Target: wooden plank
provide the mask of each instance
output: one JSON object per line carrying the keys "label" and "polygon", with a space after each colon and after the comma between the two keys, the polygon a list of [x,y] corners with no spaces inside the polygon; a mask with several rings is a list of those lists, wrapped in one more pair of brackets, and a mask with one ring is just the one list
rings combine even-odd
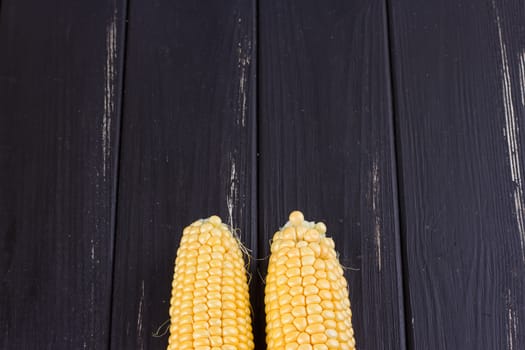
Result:
{"label": "wooden plank", "polygon": [[255,183],[255,163],[254,44],[254,1],[231,0],[225,1],[159,1],[130,2],[122,142],[117,225],[115,284],[113,302],[112,349],[137,349],[162,348],[167,345],[168,336],[156,337],[151,336],[168,318],[174,260],[183,228],[198,218],[217,214],[239,231],[243,243],[255,251],[254,227]]}
{"label": "wooden plank", "polygon": [[124,7],[124,1],[100,1],[76,2],[62,1],[2,0],[0,17],[0,143],[0,349],[103,349],[108,347],[111,287],[114,187],[119,117]]}
{"label": "wooden plank", "polygon": [[445,0],[431,3],[412,0],[391,0],[391,11],[394,61],[395,65],[396,109],[403,205],[404,247],[409,290],[409,335],[413,349],[525,349],[525,339],[524,196],[523,192],[525,109],[525,30],[523,26],[524,2],[519,0],[476,2]]}
{"label": "wooden plank", "polygon": [[[385,7],[383,1],[275,1],[260,1],[259,48],[260,159],[259,166],[259,258],[268,257],[269,241],[276,229],[285,223],[289,212],[297,208],[303,211],[307,219],[325,222],[341,254],[341,263],[348,267],[345,274],[349,281],[356,340],[359,349],[404,349],[403,318],[395,187],[391,107]],[[261,262],[259,271],[266,272],[266,260]]]}

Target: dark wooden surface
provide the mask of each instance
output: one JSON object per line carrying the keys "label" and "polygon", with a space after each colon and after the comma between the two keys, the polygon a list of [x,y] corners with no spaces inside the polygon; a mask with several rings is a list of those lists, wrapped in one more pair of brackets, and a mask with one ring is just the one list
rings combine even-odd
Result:
{"label": "dark wooden surface", "polygon": [[128,28],[124,103],[118,200],[112,330],[111,344],[113,349],[161,349],[167,345],[167,337],[151,336],[169,317],[168,313],[175,254],[184,227],[199,218],[217,214],[239,231],[243,244],[256,252],[255,213],[255,141],[255,67],[254,2],[239,0],[200,2],[163,0],[154,2],[144,1],[130,3]]}
{"label": "dark wooden surface", "polygon": [[[346,276],[349,282],[357,345],[361,349],[404,349],[402,302],[396,199],[393,177],[394,161],[391,101],[385,7],[383,1],[282,1],[261,1],[259,16],[259,136],[259,258],[269,255],[268,243],[276,229],[287,221],[288,213],[297,208],[301,208],[307,220],[324,221],[341,254],[341,263],[347,267]],[[264,262],[260,270],[267,271]]]}
{"label": "dark wooden surface", "polygon": [[324,221],[335,240],[349,283],[358,349],[525,349],[525,196],[523,192],[525,109],[525,4],[517,0],[461,1],[372,0],[288,1],[266,0],[187,1],[177,0],[88,2],[0,0],[0,349],[164,349],[168,336],[152,336],[167,319],[174,258],[183,227],[198,218],[217,214],[236,229],[253,256],[250,262],[251,292],[257,349],[264,349],[263,285],[271,236],[293,209],[301,209],[309,220]]}
{"label": "dark wooden surface", "polygon": [[434,6],[415,0],[391,1],[392,46],[396,103],[396,131],[400,170],[400,186],[404,244],[407,309],[409,344],[412,349],[525,349],[525,327],[524,210],[523,177],[525,173],[523,153],[525,105],[524,49],[525,45],[525,4],[521,1],[503,1],[469,2],[445,0]]}
{"label": "dark wooden surface", "polygon": [[113,254],[113,219],[112,210],[114,203],[115,162],[118,151],[118,134],[122,53],[122,27],[124,16],[122,1],[73,2],[58,0],[44,2],[25,0],[2,0],[0,14],[0,349],[107,349],[109,336]]}

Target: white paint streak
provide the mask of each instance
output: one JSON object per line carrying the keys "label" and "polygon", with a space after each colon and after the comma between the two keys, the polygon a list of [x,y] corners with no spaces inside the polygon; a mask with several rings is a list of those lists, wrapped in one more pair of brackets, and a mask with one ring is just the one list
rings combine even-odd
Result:
{"label": "white paint streak", "polygon": [[228,223],[232,228],[236,226],[233,225],[233,211],[234,205],[237,200],[237,196],[238,192],[237,187],[237,176],[235,159],[230,152],[230,161],[231,165],[230,176],[230,187],[229,192],[227,195],[227,204],[229,217],[229,221]]}
{"label": "white paint streak", "polygon": [[115,111],[115,94],[116,56],[117,52],[116,47],[116,39],[117,31],[116,22],[117,16],[116,9],[113,16],[106,28],[106,60],[104,70],[105,75],[104,96],[104,107],[102,127],[102,141],[103,163],[103,177],[106,178],[106,172],[110,158],[111,138],[111,119]]}
{"label": "white paint streak", "polygon": [[90,241],[91,248],[91,252],[90,257],[92,261],[93,264],[95,261],[95,246],[94,241],[92,238]]}
{"label": "white paint streak", "polygon": [[[96,302],[95,298],[96,282],[94,276],[90,281],[90,298],[89,302],[90,302],[89,308],[92,315],[94,314]],[[95,245],[93,237],[90,241],[90,254],[92,274],[96,275],[96,271],[95,250]],[[96,327],[92,326],[91,328],[90,326],[90,335],[91,339],[94,339],[94,332]]]}
{"label": "white paint streak", "polygon": [[503,131],[507,144],[512,182],[513,180],[515,186],[513,192],[514,205],[515,209],[522,255],[522,258],[525,262],[525,232],[524,211],[525,207],[522,184],[520,159],[518,143],[519,137],[519,127],[513,102],[511,79],[506,46],[503,36],[500,18],[494,0],[492,4],[496,14],[496,19],[498,31],[503,75],[502,84],[504,108],[505,120],[505,127]]}
{"label": "white paint streak", "polygon": [[523,51],[519,56],[519,77],[521,97],[521,102],[523,107],[525,107],[525,51]]}
{"label": "white paint streak", "polygon": [[[245,126],[246,115],[247,109],[247,94],[248,72],[250,67],[251,59],[251,48],[252,42],[247,38],[243,38],[237,43],[239,78],[239,89],[238,94],[237,109],[239,113],[239,117],[237,120],[237,125],[240,122],[243,127]],[[241,18],[238,19],[239,27],[242,22]]]}
{"label": "white paint streak", "polygon": [[139,302],[138,312],[137,319],[137,341],[140,346],[141,350],[143,347],[143,338],[142,334],[143,326],[142,321],[143,323],[143,311],[144,293],[145,287],[144,280],[142,280],[141,283],[141,294]]}
{"label": "white paint streak", "polygon": [[515,349],[515,346],[517,346],[517,340],[518,318],[516,312],[513,307],[514,303],[510,288],[507,291],[507,298],[506,302],[507,306],[507,322],[506,326],[507,330],[507,341],[508,349],[511,350]]}
{"label": "white paint streak", "polygon": [[[237,43],[237,71],[239,80],[238,82],[237,101],[234,110],[236,117],[235,122],[236,126],[246,127],[246,116],[248,108],[248,83],[251,59],[251,48],[252,43],[248,36],[244,34],[243,21],[239,16],[237,19],[237,31],[239,36]],[[234,221],[234,209],[237,205],[239,201],[239,184],[237,164],[235,158],[236,150],[229,153],[230,167],[230,178],[228,191],[226,197],[228,212],[228,223],[232,228],[236,228]]]}
{"label": "white paint streak", "polygon": [[[93,315],[95,314],[95,304],[96,306],[95,299],[95,287],[96,289],[94,278],[91,279],[90,288],[90,304],[89,306],[90,314]],[[94,332],[96,327],[92,325],[90,328],[90,335],[92,342],[94,338]]]}
{"label": "white paint streak", "polygon": [[378,161],[378,157],[374,157],[372,165],[371,178],[372,194],[371,192],[372,202],[372,207],[374,218],[374,240],[376,247],[376,252],[377,264],[380,272],[382,268],[381,251],[381,218],[379,210],[380,181]]}

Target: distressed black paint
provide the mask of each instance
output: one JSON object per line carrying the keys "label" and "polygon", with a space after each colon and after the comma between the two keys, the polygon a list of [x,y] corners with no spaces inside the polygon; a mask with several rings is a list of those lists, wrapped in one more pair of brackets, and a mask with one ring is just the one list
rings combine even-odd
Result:
{"label": "distressed black paint", "polygon": [[86,2],[17,0],[2,2],[0,19],[0,349],[104,349],[108,347],[110,308],[112,256],[112,206],[114,202],[115,158],[117,153],[117,128],[119,120],[120,86],[124,8],[122,1],[94,1]]}
{"label": "distressed black paint", "polygon": [[155,2],[131,2],[129,15],[124,106],[119,187],[115,277],[114,281],[112,343],[112,349],[160,349],[167,345],[167,336],[159,338],[151,336],[169,317],[168,313],[175,256],[183,228],[195,220],[215,214],[238,230],[243,243],[252,250],[256,250],[252,220],[256,219],[253,210],[255,185],[253,181],[255,158],[254,52],[254,2],[237,0],[196,2],[163,0]]}
{"label": "distressed black paint", "polygon": [[[523,141],[525,102],[525,5],[518,0],[481,2],[393,0],[311,1],[132,1],[127,18],[125,1],[71,3],[66,1],[2,0],[0,9],[0,347],[8,349],[42,348],[47,349],[163,349],[168,337],[155,338],[151,334],[167,319],[174,259],[182,228],[197,218],[217,214],[235,227],[255,258],[250,265],[257,349],[264,349],[263,284],[271,234],[286,221],[290,210],[301,209],[309,220],[325,221],[338,246],[349,282],[358,349],[522,349],[525,345],[525,212]],[[122,126],[120,130],[121,94],[125,91]],[[128,22],[129,35],[125,45],[125,18]],[[125,65],[125,90],[120,86]]]}
{"label": "distressed black paint", "polygon": [[523,236],[523,203],[521,174],[524,174],[523,159],[524,102],[520,97],[525,83],[519,76],[525,43],[525,29],[523,25],[524,4],[520,1],[469,2],[449,0],[436,2],[432,7],[426,2],[407,0],[393,0],[391,10],[392,47],[395,77],[397,136],[403,211],[405,264],[410,312],[407,332],[413,349],[521,349],[525,347],[525,293],[525,272],[521,240]]}
{"label": "distressed black paint", "polygon": [[[260,3],[259,82],[260,157],[259,182],[260,197],[259,222],[259,258],[269,255],[268,242],[277,228],[284,224],[290,211],[301,208],[307,220],[324,221],[339,250],[349,283],[357,345],[361,349],[403,349],[404,345],[401,296],[398,260],[397,214],[394,209],[397,200],[394,194],[390,88],[386,31],[386,13],[382,1],[330,1],[321,3],[314,1],[264,1]],[[265,273],[267,260],[260,265],[261,273]]]}

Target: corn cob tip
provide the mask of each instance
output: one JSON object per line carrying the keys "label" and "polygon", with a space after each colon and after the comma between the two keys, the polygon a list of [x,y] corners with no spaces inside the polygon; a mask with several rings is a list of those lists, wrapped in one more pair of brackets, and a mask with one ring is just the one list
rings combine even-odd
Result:
{"label": "corn cob tip", "polygon": [[[303,239],[304,234],[307,231],[312,229],[322,235],[326,234],[327,230],[326,225],[322,222],[316,222],[318,223],[313,222],[305,221],[303,213],[301,211],[295,210],[290,213],[288,223],[283,227],[287,228],[291,226],[294,227],[297,234],[297,239]],[[309,232],[312,233],[313,231]]]}
{"label": "corn cob tip", "polygon": [[220,217],[216,215],[213,215],[209,217],[208,221],[214,225],[215,226],[221,225],[222,221]]}
{"label": "corn cob tip", "polygon": [[302,212],[297,210],[293,211],[292,211],[289,216],[289,221],[292,225],[297,226],[301,225],[302,224],[304,220],[304,216]]}

